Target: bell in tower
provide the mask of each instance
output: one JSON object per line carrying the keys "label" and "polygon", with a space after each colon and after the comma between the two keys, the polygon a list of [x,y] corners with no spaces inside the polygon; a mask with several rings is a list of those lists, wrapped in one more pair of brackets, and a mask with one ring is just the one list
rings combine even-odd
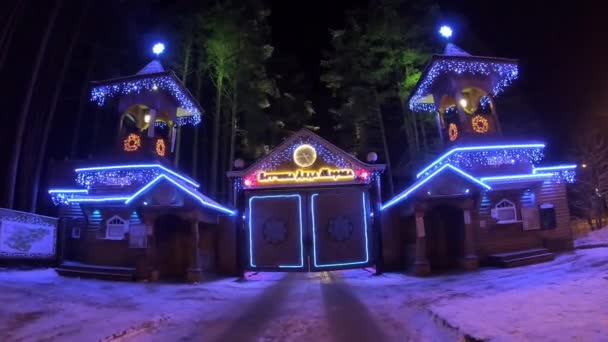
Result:
{"label": "bell in tower", "polygon": [[443,54],[432,56],[431,60],[413,91],[409,101],[410,108],[414,111],[433,111],[437,113],[436,121],[441,139],[446,144],[452,144],[471,141],[486,140],[494,140],[501,136],[500,124],[494,102],[494,98],[506,88],[518,77],[517,60],[489,57],[473,56],[451,43],[448,43]]}

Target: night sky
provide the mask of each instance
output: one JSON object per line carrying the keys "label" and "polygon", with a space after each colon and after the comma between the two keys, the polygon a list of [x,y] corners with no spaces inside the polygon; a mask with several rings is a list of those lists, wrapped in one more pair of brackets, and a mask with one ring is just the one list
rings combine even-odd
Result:
{"label": "night sky", "polygon": [[[604,11],[593,1],[458,1],[438,0],[442,14],[437,23],[451,25],[455,32],[452,41],[472,54],[520,59],[520,77],[505,97],[515,94],[521,96],[522,110],[509,110],[507,118],[498,99],[498,112],[508,120],[525,127],[534,122],[539,127],[530,138],[547,141],[550,160],[567,160],[572,134],[567,134],[580,120],[592,118],[600,124],[606,122],[608,114],[603,112],[608,104],[608,51],[605,43],[606,31]],[[89,107],[82,127],[76,132],[72,121],[85,85],[84,78],[88,65],[95,59],[95,66],[92,70],[92,79],[105,79],[134,73],[153,58],[148,49],[156,39],[168,40],[167,60],[175,48],[170,39],[176,35],[176,15],[201,2],[191,0],[169,1],[165,0],[93,1],[94,10],[85,23],[61,97],[49,147],[49,158],[57,160],[65,159],[73,134],[80,134],[84,144],[92,142],[88,128],[95,118],[95,111]],[[291,57],[299,71],[306,74],[311,85],[308,96],[320,116],[325,115],[330,106],[329,95],[320,81],[320,62],[323,50],[328,48],[328,28],[342,28],[345,10],[367,6],[367,1],[355,0],[294,1],[274,0],[269,2],[271,9],[272,43],[275,47],[275,58]],[[10,148],[13,144],[16,121],[30,76],[35,56],[54,1],[28,0],[5,64],[0,71],[3,95],[0,99],[3,123],[0,144],[3,148],[0,163],[6,166],[10,159]],[[27,135],[38,136],[41,131],[41,124],[68,41],[81,6],[81,2],[63,1],[63,6],[51,39],[34,95],[36,99],[29,113]],[[0,22],[5,23],[10,11],[18,0],[9,0],[0,3]],[[24,153],[36,154],[39,148],[34,141],[24,147]],[[203,107],[211,108],[211,104],[202,102]],[[0,177],[6,173],[6,168],[1,168]],[[80,155],[87,156],[85,147]]]}
{"label": "night sky", "polygon": [[[582,117],[601,116],[608,102],[605,95],[608,90],[608,48],[604,42],[607,32],[604,13],[594,1],[458,1],[440,0],[441,17],[436,25],[446,24],[451,25],[455,32],[452,42],[474,55],[483,55],[519,59],[520,77],[509,93],[520,93],[528,109],[523,111],[522,117],[513,118],[524,126],[532,115],[543,127],[542,136],[530,137],[544,140],[549,144],[548,152],[558,159],[569,150],[569,141],[563,138],[573,123]],[[283,53],[292,53],[300,57],[310,72],[318,75],[320,70],[318,64],[322,49],[327,47],[327,28],[340,28],[343,23],[344,11],[357,6],[365,6],[366,1],[335,1],[289,2],[277,0],[272,2],[272,20],[275,43]],[[498,111],[502,110],[498,98]]]}

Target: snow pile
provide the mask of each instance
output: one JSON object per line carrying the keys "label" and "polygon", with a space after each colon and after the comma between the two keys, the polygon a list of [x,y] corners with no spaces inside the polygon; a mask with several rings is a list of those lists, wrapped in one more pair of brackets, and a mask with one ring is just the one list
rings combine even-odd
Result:
{"label": "snow pile", "polygon": [[575,242],[575,247],[578,248],[605,247],[608,247],[608,226],[598,230],[592,231],[585,235],[576,239]]}
{"label": "snow pile", "polygon": [[558,257],[554,262],[521,268],[512,269],[516,273],[496,272],[496,277],[490,284],[486,283],[484,277],[475,277],[487,288],[480,288],[475,284],[458,284],[456,290],[467,297],[448,298],[430,306],[431,311],[442,321],[464,334],[476,339],[496,341],[533,341],[540,340],[563,341],[605,341],[608,334],[608,248],[599,248],[580,251]]}

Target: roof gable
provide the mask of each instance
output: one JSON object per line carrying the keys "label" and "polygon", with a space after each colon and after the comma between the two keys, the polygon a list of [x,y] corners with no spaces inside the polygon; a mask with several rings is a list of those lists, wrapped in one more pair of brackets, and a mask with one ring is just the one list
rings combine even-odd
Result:
{"label": "roof gable", "polygon": [[[399,194],[395,196],[390,200],[382,205],[382,210],[383,210],[403,201],[421,191],[427,189],[428,186],[432,184],[433,180],[437,179],[437,176],[444,174],[448,172],[459,177],[468,183],[483,190],[491,190],[492,188],[487,184],[466,172],[450,164],[446,164],[438,169],[415,182],[409,187]],[[462,192],[463,195],[468,193],[466,190]],[[429,196],[433,195],[432,191]]]}
{"label": "roof gable", "polygon": [[[245,186],[258,187],[299,183],[304,184],[311,184],[343,182],[368,182],[373,172],[380,172],[384,169],[384,165],[377,165],[364,163],[321,137],[306,129],[302,129],[279,145],[266,156],[262,158],[243,171],[235,171],[227,173],[229,177],[244,178],[246,182]],[[296,156],[302,153],[301,148],[308,150],[310,155],[310,163],[303,161],[305,163],[298,162]]]}
{"label": "roof gable", "polygon": [[141,197],[145,194],[162,185],[163,184],[167,184],[177,189],[181,192],[185,194],[194,201],[194,202],[212,210],[217,211],[230,215],[234,215],[236,212],[221,205],[208,197],[168,175],[162,174],[141,188],[127,199],[125,200],[124,204],[130,204]]}
{"label": "roof gable", "polygon": [[156,60],[153,60],[136,73],[136,75],[140,75],[158,73],[164,72],[165,70],[160,61],[155,59]]}

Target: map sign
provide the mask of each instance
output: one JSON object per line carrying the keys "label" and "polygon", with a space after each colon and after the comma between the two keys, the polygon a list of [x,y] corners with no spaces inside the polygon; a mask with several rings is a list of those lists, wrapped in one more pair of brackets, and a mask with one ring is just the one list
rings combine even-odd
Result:
{"label": "map sign", "polygon": [[20,215],[0,216],[0,258],[51,258],[55,256],[56,234],[56,225],[41,219],[38,215],[22,213]]}

